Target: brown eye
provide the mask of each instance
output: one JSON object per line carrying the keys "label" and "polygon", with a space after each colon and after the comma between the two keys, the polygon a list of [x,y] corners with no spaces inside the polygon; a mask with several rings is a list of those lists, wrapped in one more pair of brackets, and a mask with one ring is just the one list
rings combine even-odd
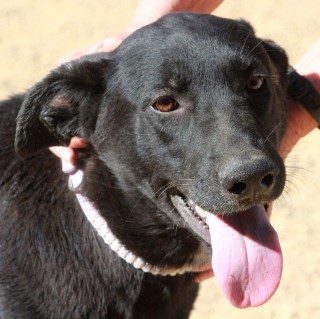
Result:
{"label": "brown eye", "polygon": [[151,106],[157,110],[161,112],[169,112],[173,111],[177,109],[179,105],[178,104],[174,98],[167,96],[163,96],[165,97],[161,97]]}
{"label": "brown eye", "polygon": [[252,91],[256,91],[260,89],[263,85],[265,80],[263,76],[251,76],[248,80],[246,84],[246,89]]}

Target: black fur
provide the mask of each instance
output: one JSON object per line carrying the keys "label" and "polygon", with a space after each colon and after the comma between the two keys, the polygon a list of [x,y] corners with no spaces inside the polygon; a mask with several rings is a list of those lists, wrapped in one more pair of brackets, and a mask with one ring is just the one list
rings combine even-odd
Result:
{"label": "black fur", "polygon": [[[183,13],[168,15],[152,25],[140,29],[122,43],[114,53],[89,56],[61,66],[36,85],[24,96],[16,96],[0,105],[0,319],[29,318],[35,319],[66,318],[178,319],[188,318],[199,287],[193,280],[194,272],[172,277],[154,276],[135,269],[120,258],[105,245],[85,218],[74,195],[67,187],[67,177],[61,172],[60,163],[46,148],[53,145],[67,145],[73,136],[83,137],[91,145],[79,163],[85,173],[83,191],[107,220],[115,235],[132,251],[154,265],[180,268],[186,264],[197,264],[198,249],[207,245],[181,221],[169,198],[170,191],[176,189],[197,201],[202,208],[222,214],[242,210],[251,205],[271,201],[281,194],[285,179],[284,165],[276,151],[286,127],[286,81],[287,59],[285,53],[272,42],[258,39],[247,22],[218,18],[213,16]],[[258,197],[240,198],[229,193],[223,183],[229,178],[230,169],[239,179],[256,174],[256,170],[267,169],[272,171],[274,180],[268,192]],[[151,106],[164,94],[174,98],[180,104],[176,111],[162,114]],[[265,83],[262,89],[253,92],[246,89],[247,80],[253,74],[263,75]]]}

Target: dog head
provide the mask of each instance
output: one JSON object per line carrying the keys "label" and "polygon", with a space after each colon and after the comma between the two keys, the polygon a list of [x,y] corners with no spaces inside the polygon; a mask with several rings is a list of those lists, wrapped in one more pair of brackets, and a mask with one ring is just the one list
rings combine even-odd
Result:
{"label": "dog head", "polygon": [[[194,216],[199,220],[208,212],[227,217],[248,210],[257,205],[266,205],[281,195],[285,182],[284,165],[277,151],[286,126],[286,75],[288,64],[284,51],[271,41],[264,41],[256,37],[250,25],[246,22],[223,19],[208,15],[184,14],[169,15],[137,31],[123,42],[118,49],[110,54],[97,54],[60,66],[30,90],[17,119],[16,150],[21,157],[26,158],[47,147],[55,145],[67,145],[73,136],[79,136],[88,142],[90,150],[83,164],[85,175],[84,190],[102,212],[117,236],[125,245],[151,263],[181,267],[185,264],[199,264],[196,258],[210,240],[208,230],[202,228],[204,223],[195,221]],[[115,211],[106,209],[107,202]]]}

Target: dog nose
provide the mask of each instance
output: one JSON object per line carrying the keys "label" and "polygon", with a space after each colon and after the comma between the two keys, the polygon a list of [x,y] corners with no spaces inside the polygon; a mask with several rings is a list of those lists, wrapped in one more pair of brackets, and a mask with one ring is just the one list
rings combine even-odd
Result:
{"label": "dog nose", "polygon": [[228,161],[228,163],[220,170],[219,175],[220,185],[230,194],[240,200],[256,200],[263,195],[270,193],[276,183],[276,178],[279,172],[276,164],[270,159],[266,157],[260,157],[258,158],[253,158],[244,160],[240,158],[240,159]]}

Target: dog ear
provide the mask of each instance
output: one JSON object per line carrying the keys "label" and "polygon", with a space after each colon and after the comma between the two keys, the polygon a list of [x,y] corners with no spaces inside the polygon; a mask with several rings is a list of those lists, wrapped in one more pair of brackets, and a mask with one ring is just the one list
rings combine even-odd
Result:
{"label": "dog ear", "polygon": [[285,50],[275,43],[274,41],[270,40],[263,40],[262,43],[269,57],[276,67],[279,73],[281,82],[285,85],[287,82],[287,73],[289,65],[288,62],[288,58],[286,53]]}
{"label": "dog ear", "polygon": [[86,137],[94,130],[96,116],[105,88],[105,78],[110,60],[110,55],[106,54],[95,54],[97,55],[87,56],[75,61],[67,63],[54,70],[40,82],[35,85],[28,93],[17,116],[17,121],[15,143],[15,148],[18,155],[23,158],[28,158],[44,148],[57,145],[68,145],[71,137],[75,136]]}
{"label": "dog ear", "polygon": [[[281,78],[281,83],[286,83],[287,79],[287,76],[286,76],[288,68],[288,58],[286,53],[284,49],[283,49],[273,41],[272,40],[264,39],[265,40],[261,40],[261,42],[271,60],[275,65],[276,66]],[[252,27],[250,23],[243,19],[239,19],[238,21],[238,25],[244,30],[245,30],[248,35],[248,33],[254,36],[255,35],[255,31],[253,27]]]}
{"label": "dog ear", "polygon": [[244,19],[243,20],[242,18],[237,20],[238,22],[238,26],[242,29],[247,33],[252,34],[250,35],[255,35],[255,31],[253,27],[249,22]]}

